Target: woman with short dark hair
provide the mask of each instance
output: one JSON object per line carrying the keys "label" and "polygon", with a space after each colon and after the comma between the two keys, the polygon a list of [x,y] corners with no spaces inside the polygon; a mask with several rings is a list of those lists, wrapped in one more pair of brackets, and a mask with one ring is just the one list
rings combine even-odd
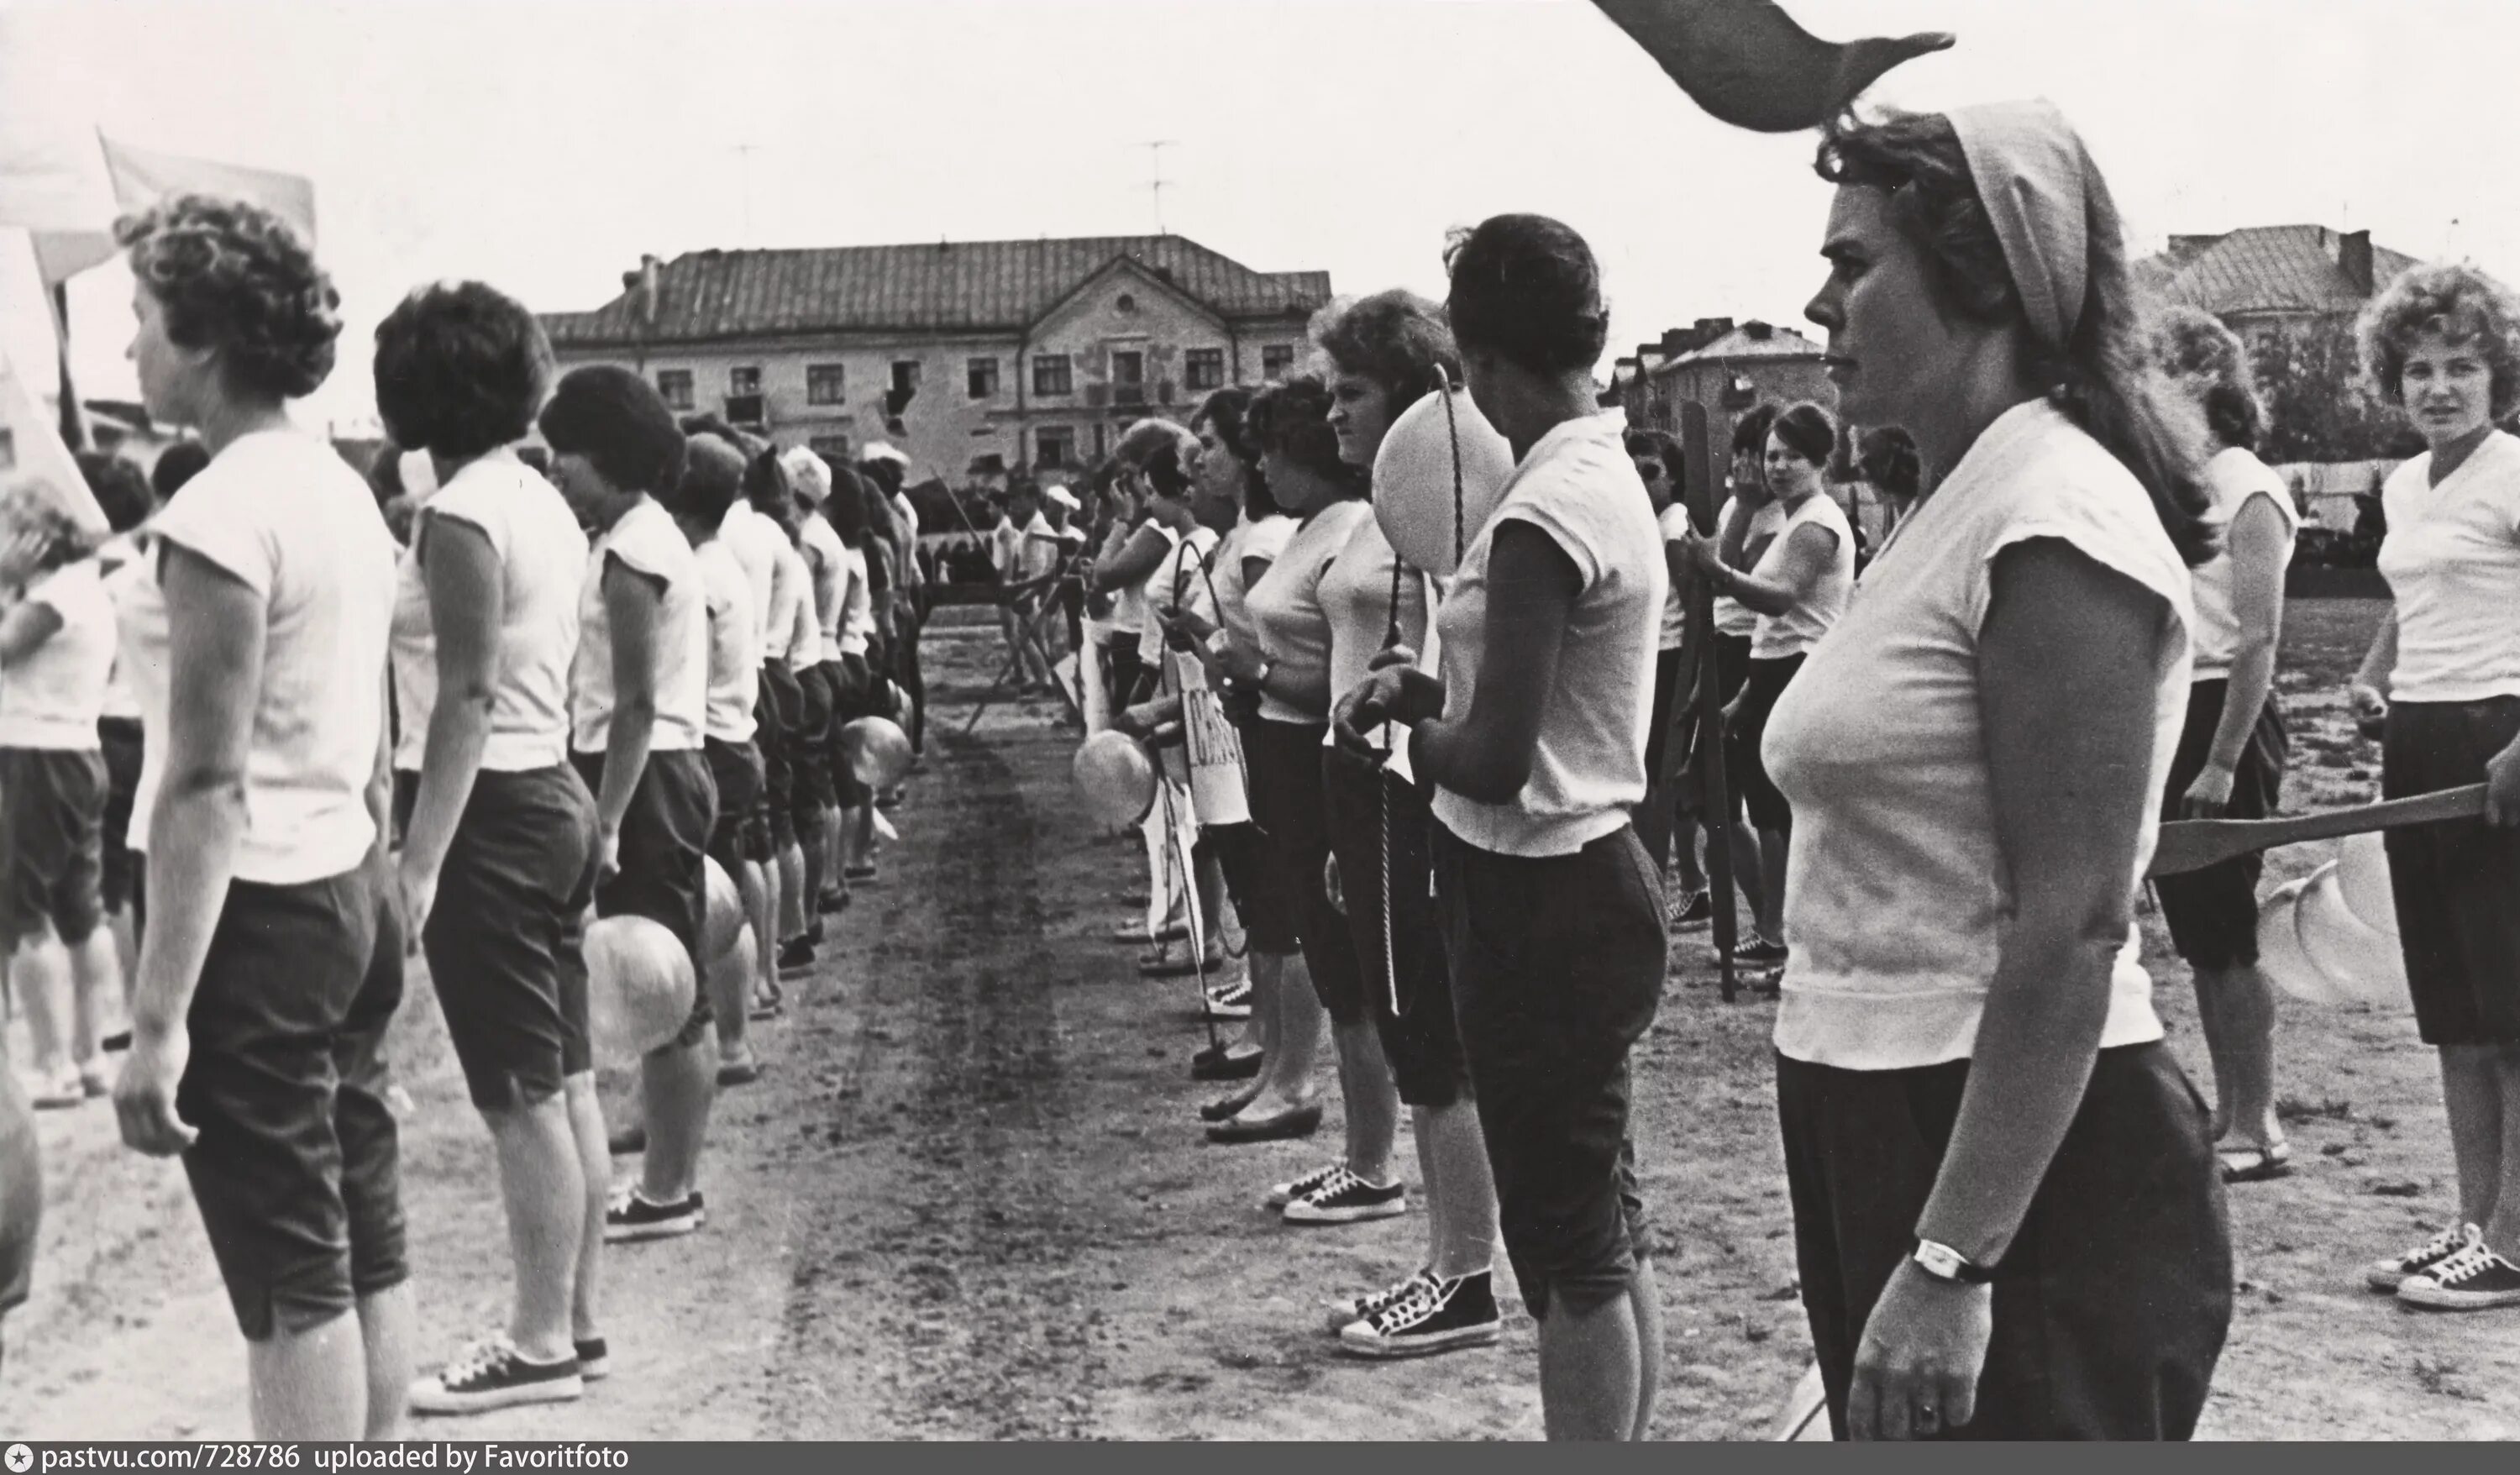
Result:
{"label": "woman with short dark hair", "polygon": [[1454,240],[1449,312],[1473,403],[1514,451],[1517,469],[1484,527],[1473,530],[1439,617],[1441,677],[1418,669],[1409,651],[1380,656],[1374,677],[1341,701],[1339,741],[1354,747],[1382,720],[1413,722],[1413,771],[1434,786],[1436,883],[1458,1022],[1495,1182],[1503,1238],[1525,1301],[1540,1323],[1541,1394],[1551,1439],[1642,1439],[1650,1423],[1660,1361],[1660,1319],[1628,1125],[1630,1050],[1655,1017],[1668,957],[1661,879],[1628,817],[1644,795],[1648,705],[1668,579],[1651,503],[1623,445],[1623,417],[1600,411],[1592,379],[1609,328],[1597,260],[1579,234],[1547,216],[1504,214]]}
{"label": "woman with short dark hair", "polygon": [[1880,426],[1867,430],[1859,440],[1856,467],[1859,474],[1871,486],[1884,511],[1880,549],[1875,554],[1876,559],[1912,512],[1923,493],[1923,467],[1912,437],[1901,426]]}
{"label": "woman with short dark hair", "polygon": [[2149,369],[2119,212],[2079,136],[2052,105],[2027,102],[1840,123],[1824,136],[1818,168],[1837,189],[1822,251],[1832,270],[1806,314],[1823,329],[1841,411],[1859,423],[1903,425],[1944,478],[1868,571],[1861,596],[1811,653],[1771,716],[1763,753],[1796,824],[1785,925],[1792,943],[1776,1028],[1778,1100],[1802,1290],[1834,1431],[1854,1438],[2180,1439],[2193,1432],[2230,1320],[2232,1259],[2205,1110],[2165,1045],[2133,916],[2189,692],[2189,566],[2210,550],[2200,425]]}
{"label": "woman with short dark hair", "polygon": [[402,997],[401,946],[384,900],[386,647],[393,591],[393,549],[365,482],[323,441],[292,428],[286,407],[330,376],[340,327],[338,293],[295,231],[272,213],[243,202],[181,195],[116,224],[136,280],[133,359],[152,419],[196,428],[212,458],[154,521],[154,568],[121,606],[121,656],[139,690],[149,741],[135,804],[133,848],[148,855],[151,915],[133,988],[134,1042],[113,1095],[125,1142],[152,1155],[181,1154],[248,1351],[249,1403],[256,1438],[340,1440],[398,1436],[410,1379],[411,1314],[383,1037]]}
{"label": "woman with short dark hair", "polygon": [[2411,267],[2368,304],[2359,327],[2365,370],[2385,400],[2404,409],[2429,449],[2391,474],[2382,493],[2389,528],[2378,559],[2394,603],[2351,690],[2359,718],[2384,728],[2383,794],[2393,798],[2486,782],[2489,794],[2484,818],[2392,829],[2386,839],[2399,932],[2420,1036],[2439,1055],[2458,1186],[2458,1219],[2427,1241],[2368,1267],[2367,1283],[2414,1306],[2453,1311],[2520,1307],[2520,648],[2510,638],[2520,580],[2520,440],[2495,426],[2520,407],[2520,303],[2474,266],[2440,264]]}
{"label": "woman with short dark hair", "polygon": [[[2177,307],[2166,312],[2155,329],[2155,363],[2200,406],[2213,439],[2205,473],[2222,538],[2216,555],[2190,571],[2195,619],[2193,667],[2185,721],[2163,798],[2163,819],[2265,819],[2276,812],[2288,742],[2275,685],[2285,579],[2299,519],[2287,485],[2254,454],[2262,419],[2245,347],[2229,329],[2196,308]],[[2191,969],[2216,1086],[2214,1134],[2226,1183],[2266,1181],[2288,1174],[2290,1155],[2276,1108],[2273,1056],[2274,994],[2258,961],[2260,854],[2254,853],[2152,881],[2174,947]]]}
{"label": "woman with short dark hair", "polygon": [[438,489],[422,507],[406,559],[421,586],[420,635],[429,665],[427,699],[399,710],[416,769],[398,869],[407,927],[419,935],[472,1100],[491,1133],[514,1265],[515,1300],[508,1323],[413,1387],[415,1412],[457,1413],[579,1398],[590,1363],[603,1363],[594,1301],[609,1169],[589,1036],[581,917],[595,896],[596,801],[569,761],[569,669],[579,636],[577,598],[589,546],[566,500],[514,453],[543,402],[554,365],[539,320],[519,302],[479,282],[429,285],[412,291],[376,330],[376,401],[393,446],[428,455]]}

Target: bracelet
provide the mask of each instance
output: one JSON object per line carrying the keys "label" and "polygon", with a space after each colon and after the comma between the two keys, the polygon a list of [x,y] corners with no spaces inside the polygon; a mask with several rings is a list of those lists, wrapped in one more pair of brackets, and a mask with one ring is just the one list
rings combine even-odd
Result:
{"label": "bracelet", "polygon": [[1993,1271],[1976,1263],[1950,1246],[1919,1236],[1911,1260],[1926,1274],[1949,1283],[1967,1285],[1987,1284],[1994,1278]]}

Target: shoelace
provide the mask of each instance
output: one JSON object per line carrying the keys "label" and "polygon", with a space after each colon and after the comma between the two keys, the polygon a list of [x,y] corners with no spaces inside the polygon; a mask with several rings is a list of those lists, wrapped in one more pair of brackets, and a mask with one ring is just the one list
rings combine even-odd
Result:
{"label": "shoelace", "polygon": [[503,1334],[478,1340],[462,1347],[441,1375],[442,1385],[452,1388],[474,1381],[494,1371],[514,1354]]}
{"label": "shoelace", "polygon": [[1380,1310],[1372,1319],[1375,1331],[1386,1335],[1409,1327],[1430,1318],[1442,1309],[1443,1302],[1442,1287],[1430,1276],[1422,1276],[1411,1282],[1400,1297]]}
{"label": "shoelace", "polygon": [[2447,1287],[2475,1278],[2502,1261],[2500,1256],[2489,1248],[2480,1240],[2470,1240],[2463,1247],[2426,1273],[2436,1284]]}
{"label": "shoelace", "polygon": [[1383,1314],[1412,1295],[1418,1288],[1432,1283],[1431,1270],[1421,1269],[1403,1281],[1374,1293],[1358,1303],[1358,1319],[1378,1324]]}
{"label": "shoelace", "polygon": [[2453,1258],[2478,1239],[2471,1231],[2471,1227],[2462,1225],[2444,1229],[2420,1247],[2402,1259],[2401,1264],[2409,1267]]}
{"label": "shoelace", "polygon": [[1317,1203],[1333,1199],[1347,1192],[1353,1187],[1364,1187],[1364,1182],[1343,1165],[1333,1169],[1330,1176],[1304,1196]]}

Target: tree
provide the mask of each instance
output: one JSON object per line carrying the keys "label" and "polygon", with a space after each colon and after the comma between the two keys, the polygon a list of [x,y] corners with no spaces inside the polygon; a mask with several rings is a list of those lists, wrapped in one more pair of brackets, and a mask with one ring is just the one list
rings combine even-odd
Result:
{"label": "tree", "polygon": [[2351,323],[2338,317],[2250,327],[2246,334],[2269,426],[2261,454],[2271,463],[2301,462],[2336,463],[2403,457],[2422,448],[2397,412],[2380,400],[2363,376]]}

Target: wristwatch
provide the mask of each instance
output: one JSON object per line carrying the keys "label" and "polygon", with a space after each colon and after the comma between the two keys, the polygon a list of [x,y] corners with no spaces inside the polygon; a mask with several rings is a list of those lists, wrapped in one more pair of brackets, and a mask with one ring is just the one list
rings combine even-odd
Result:
{"label": "wristwatch", "polygon": [[1274,663],[1264,659],[1249,684],[1249,689],[1256,693],[1264,691],[1266,681],[1274,669]]}
{"label": "wristwatch", "polygon": [[1950,1246],[1919,1236],[1911,1260],[1927,1274],[1952,1284],[1976,1285],[1989,1283],[1994,1277],[1993,1271],[1974,1262]]}

